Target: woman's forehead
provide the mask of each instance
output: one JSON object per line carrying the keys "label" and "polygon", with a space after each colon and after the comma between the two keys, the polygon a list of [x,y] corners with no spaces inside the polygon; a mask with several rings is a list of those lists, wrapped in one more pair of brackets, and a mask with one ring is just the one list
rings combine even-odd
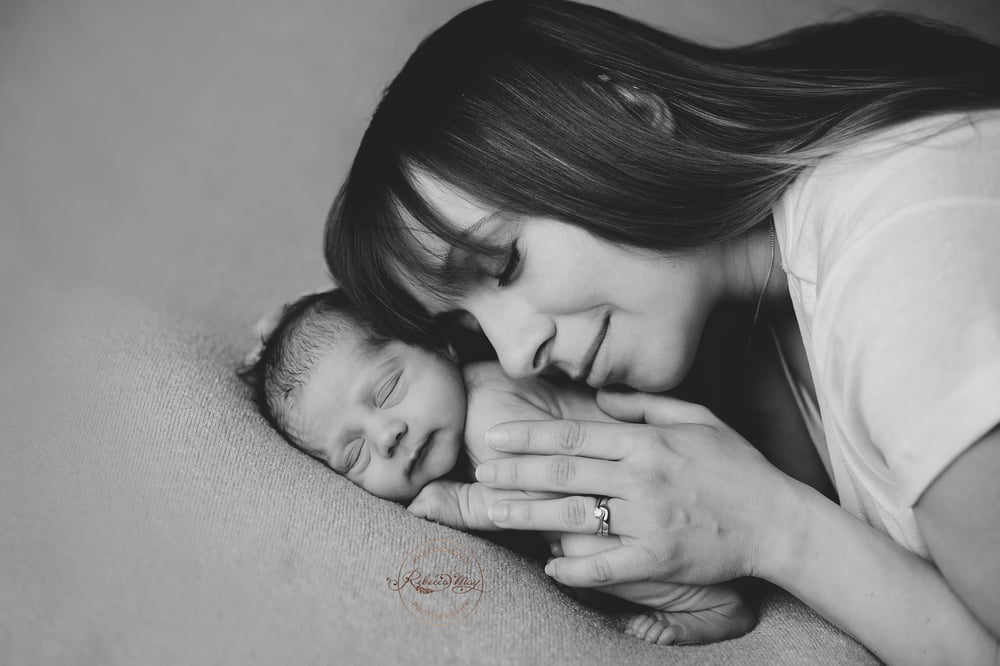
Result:
{"label": "woman's forehead", "polygon": [[404,229],[407,239],[403,258],[399,256],[389,262],[388,268],[392,276],[391,281],[395,283],[429,313],[435,315],[452,310],[457,307],[454,296],[434,287],[443,271],[450,247],[446,240],[413,222],[405,224]]}
{"label": "woman's forehead", "polygon": [[405,267],[398,266],[393,269],[396,276],[396,281],[404,291],[432,316],[452,311],[459,308],[460,297],[451,293],[447,293],[434,287],[430,280],[421,280],[413,276],[412,271]]}
{"label": "woman's forehead", "polygon": [[467,232],[485,216],[495,211],[494,207],[489,206],[472,195],[438,177],[419,169],[413,169],[411,173],[414,190],[442,219],[448,221],[457,231]]}
{"label": "woman's forehead", "polygon": [[486,205],[441,179],[421,171],[413,170],[412,181],[415,192],[429,208],[436,228],[429,228],[409,210],[400,210],[401,228],[407,239],[408,256],[399,260],[394,268],[397,278],[406,291],[431,313],[436,314],[459,309],[462,293],[472,286],[473,277],[482,272],[483,259],[498,253],[505,244],[505,235],[510,229],[511,219],[499,208]]}
{"label": "woman's forehead", "polygon": [[[414,189],[433,212],[437,221],[446,225],[452,238],[443,238],[433,232],[429,235],[438,236],[437,241],[427,246],[434,252],[444,251],[440,261],[445,269],[450,268],[449,259],[456,263],[463,255],[478,254],[492,254],[505,246],[515,225],[523,221],[522,216],[513,214],[499,206],[486,203],[441,179],[417,170],[414,174]],[[409,216],[409,222],[416,228],[421,228],[420,222]],[[464,242],[466,247],[457,247]]]}

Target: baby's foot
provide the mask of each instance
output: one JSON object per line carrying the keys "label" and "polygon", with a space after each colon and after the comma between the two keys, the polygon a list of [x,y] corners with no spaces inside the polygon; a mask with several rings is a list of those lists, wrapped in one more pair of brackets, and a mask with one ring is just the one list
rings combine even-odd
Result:
{"label": "baby's foot", "polygon": [[679,625],[671,623],[671,614],[660,611],[651,611],[646,613],[634,616],[629,621],[624,632],[653,644],[664,645],[676,644],[681,634],[681,629]]}
{"label": "baby's foot", "polygon": [[[631,618],[625,630],[629,634],[658,645],[714,642],[741,636],[752,628],[756,620],[756,610],[746,602],[734,584],[697,585],[648,581],[615,584],[598,588],[599,591],[652,610]],[[554,543],[553,556],[579,557],[599,552],[621,545],[619,538],[593,535],[564,534]]]}
{"label": "baby's foot", "polygon": [[647,601],[663,593],[662,603],[647,603],[654,609],[630,618],[625,629],[626,633],[651,643],[660,645],[704,643],[719,641],[741,636],[752,628],[756,620],[756,612],[731,585],[689,586],[666,584],[647,583]]}

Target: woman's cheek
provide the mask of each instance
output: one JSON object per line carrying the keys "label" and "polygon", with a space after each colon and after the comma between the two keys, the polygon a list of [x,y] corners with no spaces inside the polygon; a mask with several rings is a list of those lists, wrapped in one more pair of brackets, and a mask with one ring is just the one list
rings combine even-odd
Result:
{"label": "woman's cheek", "polygon": [[672,354],[667,350],[661,350],[640,362],[632,369],[624,383],[636,390],[647,392],[661,392],[674,389],[683,382],[691,366],[691,359],[688,354]]}

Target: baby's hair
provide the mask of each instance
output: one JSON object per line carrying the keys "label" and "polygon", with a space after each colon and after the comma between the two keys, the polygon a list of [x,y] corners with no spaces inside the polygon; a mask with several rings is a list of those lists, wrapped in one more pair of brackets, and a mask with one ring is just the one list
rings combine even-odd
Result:
{"label": "baby's hair", "polygon": [[378,335],[349,300],[343,290],[336,288],[330,290],[306,295],[285,306],[277,325],[261,340],[262,348],[256,359],[239,369],[238,374],[253,389],[253,399],[264,418],[293,446],[310,455],[316,455],[296,438],[289,428],[288,419],[291,405],[297,394],[308,380],[322,354],[333,345],[358,342],[372,349],[384,345],[387,339]]}

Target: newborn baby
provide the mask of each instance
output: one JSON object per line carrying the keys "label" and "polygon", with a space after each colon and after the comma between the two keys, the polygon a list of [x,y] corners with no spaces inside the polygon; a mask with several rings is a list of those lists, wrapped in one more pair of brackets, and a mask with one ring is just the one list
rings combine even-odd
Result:
{"label": "newborn baby", "polygon": [[[264,417],[292,444],[377,497],[408,503],[411,513],[463,530],[497,530],[488,517],[488,507],[501,499],[523,499],[527,493],[492,489],[474,482],[474,468],[483,461],[504,455],[485,446],[485,431],[498,423],[516,420],[567,419],[613,421],[597,407],[592,389],[542,378],[510,379],[495,361],[460,366],[450,349],[430,349],[376,336],[339,289],[307,295],[285,307],[278,321],[242,374],[254,387],[257,403]],[[752,627],[756,615],[732,585],[696,586],[641,581],[603,590],[653,609],[630,620],[626,632],[654,643],[705,642],[740,636]],[[595,535],[550,535],[553,548],[571,557],[617,547],[619,537],[596,535],[600,520],[595,516]]]}

